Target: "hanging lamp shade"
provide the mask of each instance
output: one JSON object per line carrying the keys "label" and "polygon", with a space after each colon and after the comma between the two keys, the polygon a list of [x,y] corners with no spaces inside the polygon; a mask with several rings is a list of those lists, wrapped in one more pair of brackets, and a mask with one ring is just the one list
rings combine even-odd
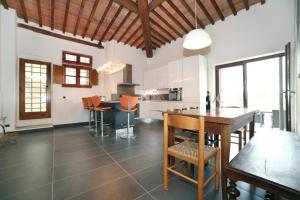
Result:
{"label": "hanging lamp shade", "polygon": [[204,48],[208,46],[212,43],[212,41],[209,35],[205,30],[201,29],[195,29],[191,31],[184,37],[183,48],[184,46],[184,48],[193,50],[200,49]]}

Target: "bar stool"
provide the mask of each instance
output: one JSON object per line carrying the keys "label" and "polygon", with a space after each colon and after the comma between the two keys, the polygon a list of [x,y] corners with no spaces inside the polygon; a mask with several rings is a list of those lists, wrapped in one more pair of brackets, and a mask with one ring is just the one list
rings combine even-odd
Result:
{"label": "bar stool", "polygon": [[123,112],[127,113],[127,135],[122,135],[121,138],[126,139],[135,139],[136,137],[134,134],[130,135],[129,133],[130,125],[130,113],[134,113],[137,109],[138,102],[138,98],[133,96],[123,96],[120,98],[120,102],[121,108],[119,109],[122,113]]}
{"label": "bar stool", "polygon": [[88,103],[88,97],[83,97],[82,99],[83,107],[84,109],[89,111],[89,128],[91,128],[91,110]]}
{"label": "bar stool", "polygon": [[[94,106],[92,101],[92,97],[87,97],[88,106],[90,111],[90,115],[91,125],[92,123],[92,116],[93,114],[93,119],[95,124],[95,117]],[[90,128],[91,130],[91,126],[90,124]]]}
{"label": "bar stool", "polygon": [[107,110],[109,110],[112,108],[110,107],[101,107],[101,100],[99,96],[95,96],[91,97],[92,102],[94,111],[95,121],[95,129],[97,133],[98,127],[97,122],[98,124],[97,117],[97,112],[100,112],[101,114],[101,134],[102,138],[104,136],[103,131],[103,112]]}

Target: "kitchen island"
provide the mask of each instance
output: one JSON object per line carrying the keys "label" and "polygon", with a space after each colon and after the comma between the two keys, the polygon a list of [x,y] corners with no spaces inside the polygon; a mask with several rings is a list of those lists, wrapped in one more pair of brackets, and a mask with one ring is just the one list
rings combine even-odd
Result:
{"label": "kitchen island", "polygon": [[[108,124],[114,129],[122,129],[127,128],[127,113],[120,111],[119,107],[120,108],[121,107],[120,102],[121,101],[106,101],[101,103],[101,106],[106,107],[111,107],[111,110],[109,110],[105,111],[104,116],[104,123]],[[130,113],[130,123],[131,127],[135,125],[135,121],[134,119],[135,115],[134,113]]]}

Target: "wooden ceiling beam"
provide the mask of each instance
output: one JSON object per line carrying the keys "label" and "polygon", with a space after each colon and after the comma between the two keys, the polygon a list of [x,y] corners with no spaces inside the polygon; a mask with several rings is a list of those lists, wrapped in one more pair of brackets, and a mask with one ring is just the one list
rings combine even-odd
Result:
{"label": "wooden ceiling beam", "polygon": [[168,4],[172,7],[173,11],[174,9],[176,13],[184,20],[187,25],[188,23],[188,26],[192,29],[194,29],[194,26],[193,25],[185,16],[178,8],[171,0],[166,0]]}
{"label": "wooden ceiling beam", "polygon": [[39,25],[41,28],[42,26],[42,17],[41,4],[40,0],[37,0],[38,17]]}
{"label": "wooden ceiling beam", "polygon": [[72,37],[69,37],[64,35],[49,31],[35,27],[27,25],[27,24],[18,23],[17,25],[18,27],[33,31],[34,32],[45,35],[52,37],[53,37],[69,41],[85,45],[92,46],[98,48],[103,49],[103,46],[95,43],[90,42],[76,38]]}
{"label": "wooden ceiling beam", "polygon": [[117,42],[120,42],[129,31],[130,31],[134,24],[138,21],[139,17],[140,16],[136,16],[129,25],[124,32],[120,37]]}
{"label": "wooden ceiling beam", "polygon": [[149,13],[148,0],[138,0],[138,12],[141,20],[143,33],[146,50],[146,54],[148,58],[154,57],[153,56],[152,47],[151,34],[151,30],[149,17]]}
{"label": "wooden ceiling beam", "polygon": [[55,0],[51,0],[51,30],[54,30],[54,16],[55,4]]}
{"label": "wooden ceiling beam", "polygon": [[215,23],[213,18],[212,18],[210,14],[204,5],[200,0],[197,0],[197,3],[198,5],[201,9],[210,22],[210,23],[214,25],[214,23]]}
{"label": "wooden ceiling beam", "polygon": [[129,18],[132,13],[133,12],[129,10],[125,17],[123,19],[120,23],[117,28],[114,32],[110,37],[108,40],[110,40],[108,41],[112,40],[123,26],[125,23]]}
{"label": "wooden ceiling beam", "polygon": [[154,41],[152,41],[154,45],[154,47],[158,47],[158,48],[162,45],[160,45]]}
{"label": "wooden ceiling beam", "polygon": [[244,4],[246,10],[249,10],[249,4],[248,0],[243,0]]}
{"label": "wooden ceiling beam", "polygon": [[81,3],[80,9],[78,14],[77,17],[77,18],[73,34],[75,37],[77,34],[78,28],[80,19],[81,19],[84,7],[86,0],[82,0]]}
{"label": "wooden ceiling beam", "polygon": [[261,3],[262,5],[265,4],[265,0],[261,0]]}
{"label": "wooden ceiling beam", "polygon": [[235,17],[237,14],[237,12],[233,2],[231,1],[233,0],[227,0],[227,1],[232,12]]}
{"label": "wooden ceiling beam", "polygon": [[[186,8],[192,17],[195,18],[195,13],[194,12],[190,7],[185,0],[181,0],[183,1],[180,1],[182,5]],[[206,28],[205,27],[201,20],[197,17],[199,16],[196,16],[197,22],[199,24],[202,29]]]}
{"label": "wooden ceiling beam", "polygon": [[150,4],[149,5],[149,10],[152,11],[153,10],[164,2],[166,0],[152,0]]}
{"label": "wooden ceiling beam", "polygon": [[130,46],[135,46],[137,42],[143,38],[143,33],[141,33],[132,43]]}
{"label": "wooden ceiling beam", "polygon": [[89,28],[91,22],[94,16],[96,10],[99,3],[99,0],[96,0],[94,3],[92,10],[90,14],[86,25],[83,33],[82,38],[85,38],[87,32]]}
{"label": "wooden ceiling beam", "polygon": [[163,45],[164,44],[166,43],[154,35],[152,33],[151,37],[152,35],[152,39],[156,40],[157,42]]}
{"label": "wooden ceiling beam", "polygon": [[142,25],[141,25],[137,27],[126,40],[126,41],[123,43],[128,44],[131,40],[137,33],[142,27]]}
{"label": "wooden ceiling beam", "polygon": [[1,2],[4,8],[7,9],[9,8],[6,0],[2,0]]}
{"label": "wooden ceiling beam", "polygon": [[137,4],[130,0],[114,0],[114,2],[133,12],[138,13],[138,8]]}
{"label": "wooden ceiling beam", "polygon": [[169,32],[163,27],[161,25],[151,18],[150,17],[150,22],[160,30],[166,34],[166,35],[174,40],[176,40],[176,38]]}
{"label": "wooden ceiling beam", "polygon": [[219,16],[222,21],[226,20],[225,19],[225,18],[220,8],[216,2],[215,0],[210,0],[212,4]]}
{"label": "wooden ceiling beam", "polygon": [[105,31],[99,40],[99,43],[101,43],[107,34],[113,24],[118,17],[120,13],[123,8],[123,7],[121,4],[118,9],[114,15],[113,18],[108,26],[105,30]]}
{"label": "wooden ceiling beam", "polygon": [[189,31],[174,17],[163,5],[160,5],[159,7],[170,19],[174,22],[186,33]]}
{"label": "wooden ceiling beam", "polygon": [[112,5],[113,1],[114,0],[110,0],[100,20],[97,26],[91,39],[92,40],[94,40],[103,22],[106,17],[108,12]]}
{"label": "wooden ceiling beam", "polygon": [[166,20],[162,17],[154,10],[152,10],[152,13],[166,25],[173,31],[178,35],[176,36],[183,37],[183,35],[175,28]]}
{"label": "wooden ceiling beam", "polygon": [[170,40],[160,33],[154,29],[152,29],[153,35],[157,35],[159,39],[160,37],[162,41],[163,39],[164,41],[164,43],[170,43]]}
{"label": "wooden ceiling beam", "polygon": [[143,39],[136,47],[137,49],[141,48],[144,44],[144,43]]}
{"label": "wooden ceiling beam", "polygon": [[69,14],[70,0],[67,0],[65,12],[64,20],[63,27],[63,31],[62,29],[63,33],[65,33],[66,28],[67,24],[68,14]]}
{"label": "wooden ceiling beam", "polygon": [[24,0],[19,0],[19,2],[21,6],[22,14],[25,22],[28,23],[28,18],[25,4]]}

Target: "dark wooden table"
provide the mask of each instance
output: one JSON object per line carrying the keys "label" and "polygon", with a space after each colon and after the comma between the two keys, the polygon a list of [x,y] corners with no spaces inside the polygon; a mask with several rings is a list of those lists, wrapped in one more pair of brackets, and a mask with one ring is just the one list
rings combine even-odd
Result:
{"label": "dark wooden table", "polygon": [[222,195],[223,199],[227,199],[227,177],[225,167],[229,164],[230,146],[231,133],[234,131],[239,129],[250,123],[250,137],[252,137],[254,133],[254,124],[256,110],[251,110],[244,108],[223,108],[219,109],[213,109],[210,111],[201,110],[197,109],[180,111],[171,111],[167,114],[178,114],[187,116],[198,117],[202,116],[205,120],[205,130],[212,133],[221,135],[221,166],[222,188]]}
{"label": "dark wooden table", "polygon": [[228,191],[234,200],[240,193],[236,189],[235,181],[242,181],[262,188],[271,193],[277,194],[292,200],[300,200],[300,138],[296,133],[280,131],[265,131],[267,132],[257,133],[254,137],[239,153],[230,163],[226,168],[226,173],[231,182]]}

